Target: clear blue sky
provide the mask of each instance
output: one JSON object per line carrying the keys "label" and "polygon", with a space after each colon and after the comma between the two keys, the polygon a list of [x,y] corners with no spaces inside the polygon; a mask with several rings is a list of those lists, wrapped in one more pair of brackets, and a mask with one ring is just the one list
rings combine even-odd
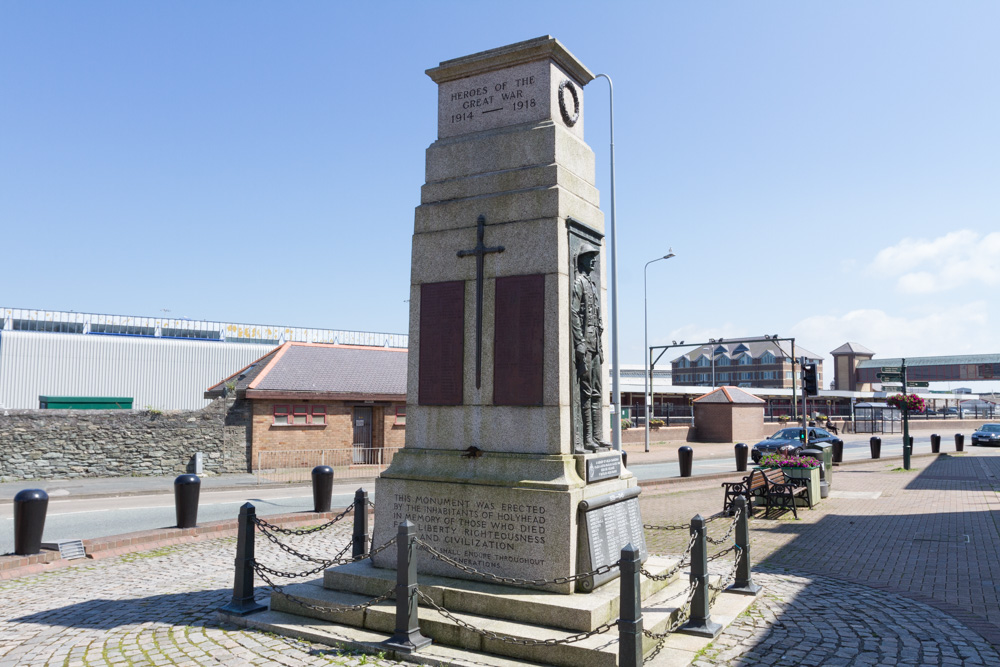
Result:
{"label": "clear blue sky", "polygon": [[[887,1],[769,2],[211,2],[5,2],[0,2],[0,210],[4,254],[0,304],[14,307],[157,316],[166,308],[176,317],[394,332],[406,332],[410,241],[427,146],[436,139],[436,90],[423,71],[443,60],[550,33],[594,71],[609,73],[615,80],[621,358],[624,364],[643,362],[643,264],[673,248],[678,257],[649,266],[651,343],[778,333],[819,354],[852,340],[887,356],[998,352],[1000,273],[1000,3]],[[603,205],[609,200],[606,82],[588,85],[587,140],[597,154]]]}

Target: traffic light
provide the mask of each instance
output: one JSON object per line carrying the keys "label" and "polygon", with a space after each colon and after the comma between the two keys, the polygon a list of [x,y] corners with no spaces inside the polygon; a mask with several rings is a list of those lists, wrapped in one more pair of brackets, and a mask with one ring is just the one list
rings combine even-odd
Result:
{"label": "traffic light", "polygon": [[817,396],[818,390],[817,365],[814,363],[803,363],[802,368],[803,390],[806,395],[811,396]]}

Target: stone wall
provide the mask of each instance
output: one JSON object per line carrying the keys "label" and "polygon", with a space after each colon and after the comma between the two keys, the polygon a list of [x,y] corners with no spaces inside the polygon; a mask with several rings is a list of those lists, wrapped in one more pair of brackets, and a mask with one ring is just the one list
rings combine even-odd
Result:
{"label": "stone wall", "polygon": [[220,398],[201,410],[163,412],[108,410],[6,410],[0,417],[0,481],[94,477],[176,475],[193,471],[193,457],[198,451],[203,454],[204,474],[247,472],[250,409],[246,402]]}

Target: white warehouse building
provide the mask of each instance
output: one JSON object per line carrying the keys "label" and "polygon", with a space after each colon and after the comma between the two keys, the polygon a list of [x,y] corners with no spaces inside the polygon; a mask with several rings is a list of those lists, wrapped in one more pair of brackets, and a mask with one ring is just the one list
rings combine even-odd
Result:
{"label": "white warehouse building", "polygon": [[0,409],[38,409],[40,396],[131,397],[133,409],[199,409],[211,402],[202,396],[207,388],[262,357],[286,341],[407,348],[407,335],[179,319],[108,315],[56,311],[0,308]]}

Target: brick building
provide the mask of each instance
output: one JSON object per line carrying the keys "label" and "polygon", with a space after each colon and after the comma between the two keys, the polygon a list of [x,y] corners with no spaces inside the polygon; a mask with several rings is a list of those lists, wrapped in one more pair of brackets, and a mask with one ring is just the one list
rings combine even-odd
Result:
{"label": "brick building", "polygon": [[[672,384],[676,386],[710,386],[715,387],[725,385],[752,388],[791,388],[798,380],[800,369],[797,361],[793,366],[791,346],[787,342],[729,339],[696,348],[692,351],[673,360],[671,364]],[[823,357],[796,345],[793,356],[797,359],[804,357],[809,362],[817,364],[818,383],[823,387]]]}
{"label": "brick building", "polygon": [[407,359],[407,349],[289,342],[277,348],[257,361],[208,389],[204,398],[235,395],[235,403],[230,413],[240,410],[250,415],[250,423],[246,433],[249,468],[322,464],[339,465],[383,463],[404,443]]}

